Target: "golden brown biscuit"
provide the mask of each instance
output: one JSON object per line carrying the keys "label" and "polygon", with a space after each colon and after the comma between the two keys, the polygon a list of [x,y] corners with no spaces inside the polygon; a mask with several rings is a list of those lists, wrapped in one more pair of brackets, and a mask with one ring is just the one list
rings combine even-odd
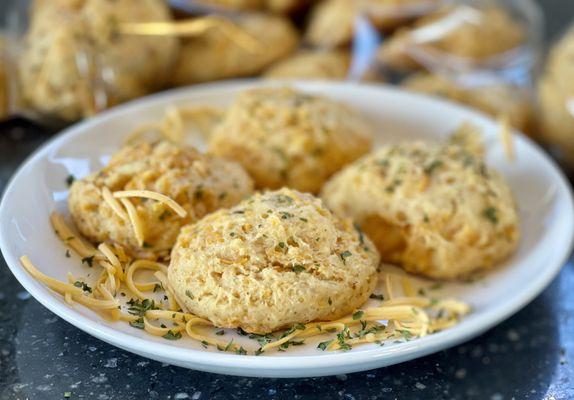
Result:
{"label": "golden brown biscuit", "polygon": [[284,328],[317,320],[325,321],[339,318],[353,311],[366,301],[376,286],[379,256],[371,241],[357,231],[349,220],[338,220],[316,197],[287,189],[255,195],[229,210],[221,210],[209,215],[195,224],[183,228],[174,247],[168,275],[169,282],[181,304],[194,314],[207,319],[217,326],[228,328],[240,328],[246,331],[263,334]]}
{"label": "golden brown biscuit", "polygon": [[420,73],[410,77],[401,84],[408,89],[427,94],[443,97],[469,106],[497,118],[506,117],[512,126],[521,132],[532,133],[532,126],[534,118],[534,111],[532,102],[526,90],[515,86],[499,84],[495,85],[480,86],[472,88],[464,88],[445,77],[428,73]]}
{"label": "golden brown biscuit", "polygon": [[351,57],[347,51],[301,51],[271,66],[264,74],[265,78],[280,79],[317,79],[342,80],[346,78],[349,72]]}
{"label": "golden brown biscuit", "polygon": [[254,50],[243,46],[235,39],[224,33],[221,28],[213,28],[196,37],[190,38],[184,41],[176,68],[172,79],[174,84],[181,85],[237,77],[249,76],[257,74],[276,61],[290,54],[298,44],[299,38],[298,33],[290,21],[283,17],[259,14],[252,14],[239,17],[236,22],[239,28],[259,43],[259,48]]}
{"label": "golden brown biscuit", "polygon": [[563,37],[552,49],[542,77],[538,85],[538,97],[540,108],[539,120],[540,132],[544,141],[553,147],[560,159],[566,163],[570,168],[574,167],[574,29]]}
{"label": "golden brown biscuit", "polygon": [[119,25],[126,22],[172,21],[169,10],[162,0],[118,0],[113,2],[97,0],[59,0],[49,1],[36,1],[31,13],[31,21],[19,67],[23,100],[28,106],[41,113],[71,121],[90,115],[101,109],[148,93],[162,87],[169,71],[175,60],[178,44],[177,39],[171,37],[135,36],[119,34]]}
{"label": "golden brown biscuit", "polygon": [[347,167],[333,177],[323,188],[322,197],[329,208],[339,215],[352,218],[373,241],[379,250],[383,261],[400,265],[407,271],[434,278],[449,279],[464,277],[478,270],[490,268],[511,255],[517,247],[519,234],[517,210],[510,188],[496,172],[486,167],[480,156],[457,144],[438,144],[419,142],[411,142],[383,147]]}
{"label": "golden brown biscuit", "polygon": [[372,142],[372,132],[364,117],[340,103],[321,97],[307,94],[286,88],[267,88],[250,90],[239,95],[214,133],[209,142],[209,150],[214,154],[231,159],[241,164],[253,177],[258,188],[277,188],[288,186],[301,191],[318,192],[325,181],[335,172],[346,164],[353,161],[370,150]]}
{"label": "golden brown biscuit", "polygon": [[492,57],[497,56],[520,46],[525,40],[524,28],[500,7],[489,7],[482,9],[465,6],[449,7],[422,18],[415,23],[413,27],[403,28],[398,31],[391,37],[383,42],[378,55],[379,60],[393,69],[404,70],[419,68],[428,61],[422,57],[428,55],[435,56],[443,53],[450,56],[456,56],[474,62],[485,62]]}
{"label": "golden brown biscuit", "polygon": [[[68,202],[71,215],[78,230],[90,240],[96,243],[105,242],[118,244],[125,248],[130,255],[146,258],[155,258],[165,256],[174,244],[181,226],[194,222],[208,213],[223,207],[230,207],[252,193],[253,185],[247,173],[237,164],[215,157],[202,154],[190,147],[182,147],[166,142],[159,142],[154,144],[146,143],[124,147],[112,157],[108,165],[100,171],[74,182],[71,187]],[[104,187],[113,192],[131,190],[150,190],[167,196],[179,204],[187,213],[186,217],[181,217],[163,203],[145,198],[129,198],[143,224],[144,246],[140,245],[134,233],[134,228],[128,219],[122,219],[103,198]]]}

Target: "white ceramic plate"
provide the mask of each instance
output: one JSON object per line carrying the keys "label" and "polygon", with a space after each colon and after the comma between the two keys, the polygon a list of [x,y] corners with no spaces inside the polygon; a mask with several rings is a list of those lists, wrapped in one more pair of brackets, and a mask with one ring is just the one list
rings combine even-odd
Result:
{"label": "white ceramic plate", "polygon": [[73,325],[98,338],[121,348],[156,360],[194,369],[227,374],[267,377],[301,377],[346,373],[385,366],[423,356],[465,341],[483,332],[519,310],[543,290],[557,273],[570,253],[574,226],[572,199],[569,185],[554,163],[534,144],[522,135],[515,135],[516,162],[508,161],[498,140],[498,127],[495,122],[477,113],[453,104],[383,86],[366,86],[338,83],[292,83],[301,90],[322,94],[346,103],[360,110],[377,125],[378,143],[419,138],[439,141],[465,121],[471,121],[483,129],[486,142],[488,162],[506,177],[515,194],[521,214],[522,239],[517,253],[505,263],[474,284],[445,284],[434,296],[454,296],[471,303],[474,311],[455,327],[417,340],[380,346],[374,344],[359,346],[348,352],[322,352],[316,348],[316,342],[292,348],[288,352],[257,356],[241,356],[204,348],[187,338],[174,342],[150,336],[123,323],[109,323],[82,306],[71,307],[59,296],[31,278],[20,265],[18,258],[25,253],[46,274],[63,280],[68,269],[78,276],[85,276],[88,269],[77,257],[65,258],[63,245],[56,237],[47,219],[52,210],[66,211],[67,187],[64,180],[70,173],[80,178],[101,167],[130,130],[142,123],[159,120],[167,106],[204,104],[226,106],[241,90],[270,83],[252,82],[222,83],[172,91],[129,103],[74,126],[54,138],[30,157],[13,178],[7,189],[0,208],[0,247],[11,270],[23,286],[43,305]]}

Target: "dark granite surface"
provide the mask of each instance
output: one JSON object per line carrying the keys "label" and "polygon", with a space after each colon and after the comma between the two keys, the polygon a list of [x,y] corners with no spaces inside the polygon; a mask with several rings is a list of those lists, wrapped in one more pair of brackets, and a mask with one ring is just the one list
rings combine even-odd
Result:
{"label": "dark granite surface", "polygon": [[[424,358],[394,366],[367,372],[325,378],[280,380],[230,377],[187,370],[148,360],[117,349],[84,333],[55,316],[28,295],[11,275],[4,262],[0,257],[0,399],[59,399],[69,395],[74,399],[301,399],[305,398],[352,399],[574,399],[574,261],[570,261],[548,289],[528,306],[508,320],[471,342]],[[27,155],[48,138],[29,128],[23,130],[20,124],[0,127],[0,193],[15,169]],[[549,36],[555,36],[574,15],[574,3],[570,0],[542,0],[548,17],[547,31]]]}

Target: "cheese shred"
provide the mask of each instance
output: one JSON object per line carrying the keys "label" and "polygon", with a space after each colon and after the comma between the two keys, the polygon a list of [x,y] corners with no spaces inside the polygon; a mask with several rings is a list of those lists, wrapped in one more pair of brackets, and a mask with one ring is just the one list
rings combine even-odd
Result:
{"label": "cheese shred", "polygon": [[508,160],[513,161],[515,160],[515,152],[513,143],[512,130],[509,118],[505,114],[499,118],[500,132],[500,139],[506,156]]}
{"label": "cheese shred", "polygon": [[[232,340],[224,343],[212,335],[224,335],[224,331],[213,326],[211,322],[187,312],[185,308],[177,299],[167,279],[168,267],[160,262],[140,259],[130,259],[120,247],[102,243],[96,248],[74,235],[60,214],[54,213],[50,216],[52,224],[62,241],[83,258],[91,257],[91,267],[101,267],[101,272],[91,288],[85,281],[67,273],[67,283],[50,277],[38,270],[27,256],[21,256],[20,261],[30,275],[64,297],[65,301],[72,306],[77,303],[97,312],[112,322],[123,321],[154,336],[160,336],[169,340],[178,340],[184,335],[200,343],[205,347],[213,346],[217,350],[247,355],[247,350]],[[469,305],[454,299],[442,299],[436,300],[417,295],[412,283],[404,276],[399,276],[404,296],[394,295],[392,274],[386,273],[384,277],[385,299],[376,306],[356,311],[352,314],[334,321],[321,321],[295,325],[281,334],[249,335],[261,346],[252,352],[257,355],[273,350],[284,351],[291,346],[302,344],[308,338],[327,336],[327,340],[318,344],[319,350],[349,350],[354,346],[367,343],[383,344],[387,341],[407,340],[428,335],[455,325],[470,309]],[[139,197],[141,191],[115,192],[114,197],[119,198],[134,226],[138,240],[143,240],[143,231],[138,225],[137,213],[127,197]],[[135,278],[144,270],[150,271],[155,280],[140,281]],[[129,293],[132,298],[124,304],[124,298]],[[150,197],[143,191],[147,198],[157,199],[156,192]],[[163,300],[151,300],[163,294]]]}
{"label": "cheese shred", "polygon": [[164,204],[173,210],[177,214],[182,218],[187,217],[187,211],[181,206],[176,202],[167,196],[157,192],[146,190],[130,190],[126,191],[118,191],[113,193],[113,196],[120,199],[125,198],[135,197],[151,199],[155,200]]}

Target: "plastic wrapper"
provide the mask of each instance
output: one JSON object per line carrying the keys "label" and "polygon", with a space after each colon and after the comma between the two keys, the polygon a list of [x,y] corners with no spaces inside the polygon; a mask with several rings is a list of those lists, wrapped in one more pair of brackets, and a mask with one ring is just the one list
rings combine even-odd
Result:
{"label": "plastic wrapper", "polygon": [[107,107],[150,93],[163,87],[177,55],[178,43],[173,37],[121,35],[122,25],[129,22],[156,21],[171,21],[170,12],[163,2],[155,0],[139,0],[134,8],[134,0],[120,0],[112,2],[103,2],[99,0],[74,1],[68,0],[38,1],[32,4],[28,29],[23,41],[23,49],[17,61],[22,102],[36,112],[69,121],[89,116]]}
{"label": "plastic wrapper", "polygon": [[8,87],[8,75],[7,62],[5,54],[6,52],[4,48],[6,44],[2,41],[0,41],[0,119],[8,115],[9,105],[8,98],[9,94]]}
{"label": "plastic wrapper", "polygon": [[[23,28],[11,36],[18,42],[12,47],[19,50],[7,55],[14,67],[0,73],[0,94],[3,88],[1,76],[16,83],[10,87],[11,94],[2,98],[18,99],[11,111],[42,121],[61,121],[67,124],[92,115],[117,104],[168,88],[234,78],[358,80],[370,82],[387,81],[393,65],[383,55],[387,46],[405,42],[404,38],[421,27],[428,28],[429,21],[437,22],[452,10],[467,7],[466,3],[446,0],[117,0],[32,0],[30,5],[19,12]],[[467,65],[455,69],[449,59],[434,58],[430,61],[416,57],[406,62],[441,78],[415,78],[407,85],[413,89],[441,95],[454,93],[449,97],[485,111],[509,109],[511,123],[523,130],[527,124],[520,113],[529,107],[490,106],[488,98],[494,98],[500,104],[511,99],[508,88],[499,89],[502,97],[482,93],[478,100],[466,91],[469,82]],[[516,17],[493,6],[486,8],[487,28],[479,28],[498,36],[504,29],[489,31],[498,24],[513,29],[507,22]],[[506,50],[505,43],[523,42],[530,31],[518,23],[519,29],[507,40],[498,40],[499,45]],[[445,41],[440,49],[464,56],[466,50],[457,50],[464,38],[459,34],[459,41]],[[508,72],[490,66],[481,70],[481,85],[487,75],[499,76]],[[524,54],[516,52],[508,56],[509,62],[520,64]],[[482,34],[468,28],[468,40]],[[501,80],[490,80],[500,86],[509,83],[505,77]],[[405,46],[403,58],[411,57],[410,46]],[[438,88],[445,81],[448,88]],[[419,83],[426,79],[433,83]]]}
{"label": "plastic wrapper", "polygon": [[371,23],[376,30],[382,32],[391,30],[419,16],[424,15],[434,9],[440,4],[440,0],[325,0],[318,3],[311,13],[309,24],[306,34],[306,41],[313,46],[330,48],[344,46],[352,42],[355,36],[357,19],[363,18]]}
{"label": "plastic wrapper", "polygon": [[548,145],[550,149],[570,170],[574,170],[574,27],[573,27],[563,35],[551,49],[540,80],[538,84],[539,124],[540,133],[544,142]]}
{"label": "plastic wrapper", "polygon": [[416,91],[447,98],[477,109],[496,118],[504,118],[518,130],[535,135],[534,123],[535,117],[533,97],[533,87],[540,51],[542,28],[542,18],[538,8],[533,2],[526,1],[472,1],[452,2],[419,19],[409,26],[398,29],[393,35],[384,40],[377,53],[377,59],[384,70],[407,77],[401,82],[405,87]]}

